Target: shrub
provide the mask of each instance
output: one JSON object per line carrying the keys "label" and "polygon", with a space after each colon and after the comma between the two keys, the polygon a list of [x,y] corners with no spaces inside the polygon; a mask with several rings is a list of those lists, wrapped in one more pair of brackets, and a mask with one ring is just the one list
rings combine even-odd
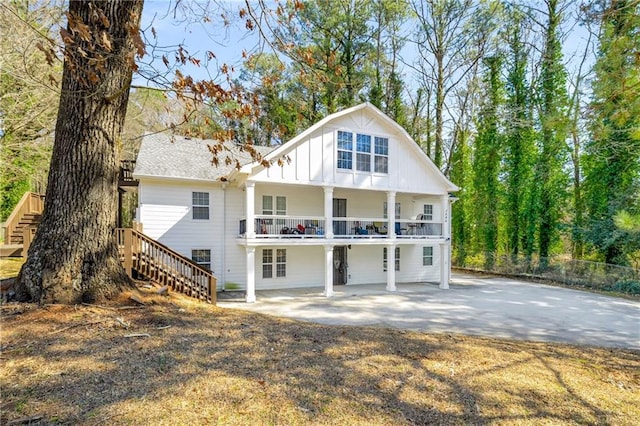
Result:
{"label": "shrub", "polygon": [[630,279],[630,280],[619,281],[609,287],[608,289],[614,291],[635,295],[640,295],[640,281]]}

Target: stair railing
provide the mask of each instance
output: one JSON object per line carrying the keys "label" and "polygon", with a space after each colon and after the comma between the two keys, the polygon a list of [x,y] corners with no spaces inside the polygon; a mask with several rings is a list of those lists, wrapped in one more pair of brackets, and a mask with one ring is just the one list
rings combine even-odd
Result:
{"label": "stair railing", "polygon": [[4,232],[5,244],[9,243],[19,227],[21,221],[25,215],[34,214],[42,214],[44,207],[44,195],[31,192],[26,192],[13,210],[11,214],[4,223]]}
{"label": "stair railing", "polygon": [[216,303],[216,279],[210,271],[188,258],[143,234],[130,228],[116,228],[117,242],[123,264],[128,275],[132,278],[135,272],[160,284],[165,285],[173,290],[210,303]]}

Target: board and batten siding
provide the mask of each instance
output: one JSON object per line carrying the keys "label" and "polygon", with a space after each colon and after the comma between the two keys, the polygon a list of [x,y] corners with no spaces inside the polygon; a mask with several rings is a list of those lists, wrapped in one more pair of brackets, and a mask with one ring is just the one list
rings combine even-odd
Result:
{"label": "board and batten siding", "polygon": [[[375,190],[387,190],[437,195],[447,193],[442,176],[428,166],[428,162],[415,146],[415,142],[409,139],[396,128],[378,119],[373,113],[363,110],[351,115],[340,117],[317,129],[293,146],[287,154],[290,163],[282,167],[274,166],[260,170],[252,176],[251,180],[258,182],[328,185],[339,187]],[[389,138],[389,173],[385,174],[342,170],[336,168],[336,158],[337,154],[336,139],[338,129],[374,136],[380,136]]]}

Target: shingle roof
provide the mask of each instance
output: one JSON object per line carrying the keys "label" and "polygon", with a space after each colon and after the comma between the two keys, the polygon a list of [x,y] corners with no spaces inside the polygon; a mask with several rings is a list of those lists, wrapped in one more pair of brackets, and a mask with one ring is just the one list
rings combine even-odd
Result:
{"label": "shingle roof", "polygon": [[[242,165],[252,162],[251,156],[245,152],[241,152],[237,146],[229,141],[223,145],[227,148],[218,155],[219,165],[217,166],[212,163],[213,156],[209,150],[207,145],[215,145],[218,141],[183,137],[164,134],[147,134],[143,136],[134,171],[134,177],[146,176],[180,178],[203,180],[215,180],[228,175],[234,170],[236,158]],[[275,148],[256,146],[256,150],[264,156]],[[230,158],[233,163],[229,165],[225,164],[225,158]]]}

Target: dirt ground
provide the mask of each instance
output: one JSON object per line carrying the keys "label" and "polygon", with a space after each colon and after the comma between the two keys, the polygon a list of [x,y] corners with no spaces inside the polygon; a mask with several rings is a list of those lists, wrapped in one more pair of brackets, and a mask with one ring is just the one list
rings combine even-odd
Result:
{"label": "dirt ground", "polygon": [[150,425],[199,424],[245,425],[250,424],[392,425],[453,424],[592,424],[635,425],[640,417],[640,352],[441,334],[426,334],[385,328],[328,326],[282,319],[231,309],[222,309],[175,295],[160,297],[149,292],[141,296],[144,306],[124,296],[110,305],[44,306],[11,303],[0,306],[0,424],[146,424]]}

